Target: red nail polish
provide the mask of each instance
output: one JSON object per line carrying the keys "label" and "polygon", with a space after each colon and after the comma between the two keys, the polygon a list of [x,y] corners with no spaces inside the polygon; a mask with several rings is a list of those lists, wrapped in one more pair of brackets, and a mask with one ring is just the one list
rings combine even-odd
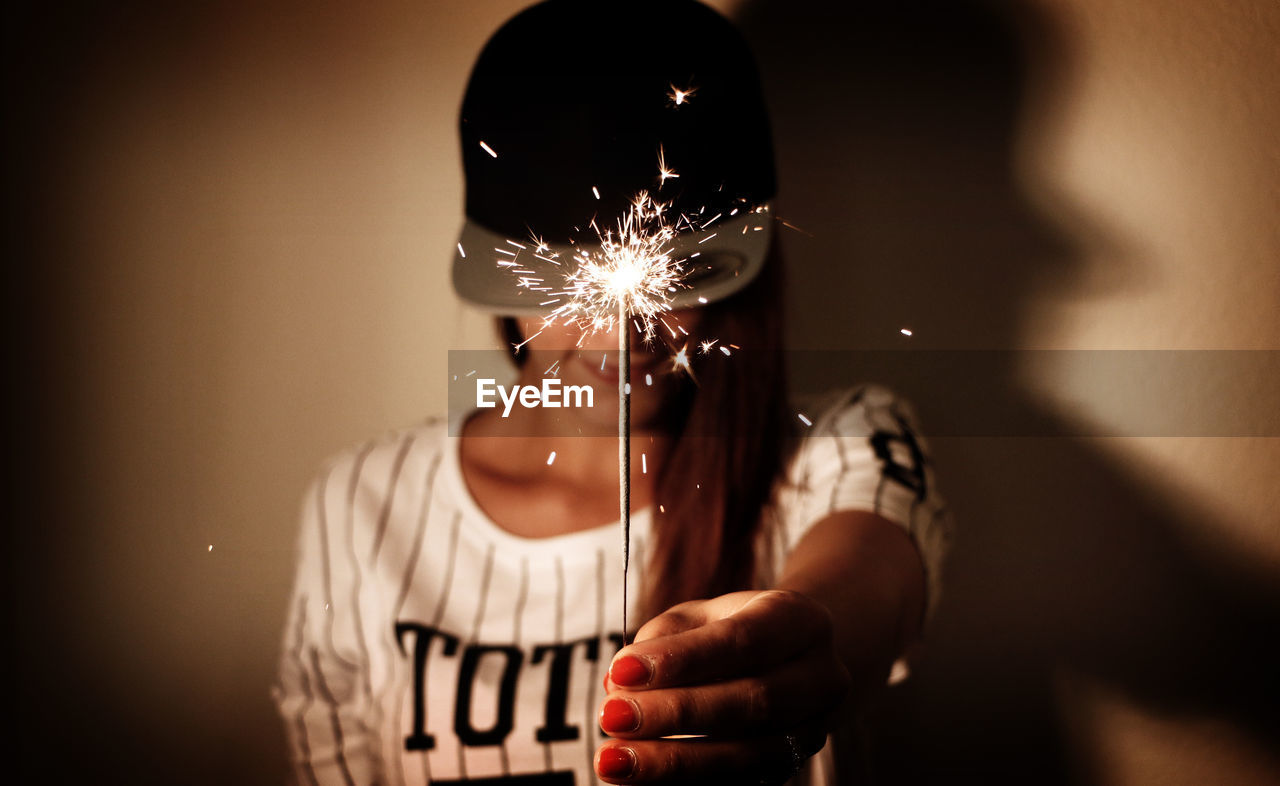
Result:
{"label": "red nail polish", "polygon": [[604,703],[600,716],[600,724],[606,733],[618,733],[635,731],[641,724],[638,709],[630,700],[619,698],[613,698]]}
{"label": "red nail polish", "polygon": [[608,747],[601,750],[598,758],[597,771],[601,777],[618,779],[629,777],[634,773],[636,765],[635,753],[631,749],[624,747]]}
{"label": "red nail polish", "polygon": [[611,667],[609,674],[614,683],[623,686],[629,686],[633,687],[642,686],[648,683],[650,679],[649,667],[640,658],[633,656],[625,656],[615,660]]}

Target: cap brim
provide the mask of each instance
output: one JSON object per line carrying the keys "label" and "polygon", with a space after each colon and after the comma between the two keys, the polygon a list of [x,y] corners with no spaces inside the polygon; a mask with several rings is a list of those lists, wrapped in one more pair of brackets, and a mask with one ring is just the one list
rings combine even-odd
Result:
{"label": "cap brim", "polygon": [[[509,238],[468,219],[461,230],[452,268],[453,289],[464,302],[486,312],[504,316],[544,316],[554,309],[560,300],[555,295],[576,267],[579,254],[599,250],[599,244],[549,244],[540,252],[529,238]],[[671,258],[680,262],[684,272],[680,287],[671,295],[670,308],[674,310],[722,300],[741,290],[759,274],[768,253],[773,233],[773,220],[767,204],[731,216],[710,219],[697,229],[678,232],[669,244]],[[528,281],[536,279],[537,285],[531,288]]]}

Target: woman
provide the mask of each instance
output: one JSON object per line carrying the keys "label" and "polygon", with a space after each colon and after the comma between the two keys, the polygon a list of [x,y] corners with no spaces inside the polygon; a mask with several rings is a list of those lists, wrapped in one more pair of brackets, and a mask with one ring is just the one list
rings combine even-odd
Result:
{"label": "woman", "polygon": [[[550,0],[511,19],[487,44],[472,73],[461,117],[468,213],[454,265],[454,287],[465,301],[498,315],[523,387],[592,388],[593,406],[494,406],[406,429],[341,455],[321,473],[304,504],[299,573],[285,636],[278,700],[304,782],[675,783],[833,781],[828,733],[880,684],[918,633],[941,533],[926,461],[896,400],[873,387],[840,394],[807,427],[786,404],[780,314],[781,271],[767,203],[775,190],[768,126],[750,53],[728,23],[704,6],[679,0],[638,5]],[[683,272],[656,324],[596,324],[547,316],[564,303],[565,275],[617,239],[615,219],[629,215],[651,233],[660,224],[681,230],[665,244]],[[618,329],[627,329],[632,348],[631,612],[643,625],[622,635],[623,559],[618,533],[616,407]]]}

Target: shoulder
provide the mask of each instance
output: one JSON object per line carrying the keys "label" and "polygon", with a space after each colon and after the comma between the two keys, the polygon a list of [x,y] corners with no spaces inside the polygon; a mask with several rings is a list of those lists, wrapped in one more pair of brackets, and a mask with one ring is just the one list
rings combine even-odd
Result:
{"label": "shoulder", "polygon": [[908,402],[888,388],[876,385],[867,385],[833,392],[811,402],[810,426],[801,429],[799,444],[788,467],[786,483],[803,493],[825,500],[828,509],[843,506],[881,511],[885,509],[884,501],[893,494],[886,489],[887,481],[906,486],[913,495],[922,494],[928,487],[925,476],[929,462],[924,442],[918,435],[913,412]]}
{"label": "shoulder", "polygon": [[[801,434],[802,438],[823,437],[869,438],[878,433],[900,434],[915,431],[915,416],[909,402],[888,388],[877,385],[864,385],[829,392],[802,402],[802,424],[806,425]],[[806,419],[811,425],[805,424]]]}
{"label": "shoulder", "polygon": [[310,488],[323,498],[327,492],[339,488],[353,489],[373,483],[383,486],[389,477],[393,482],[396,476],[424,468],[434,463],[443,453],[449,437],[448,421],[442,417],[432,417],[415,424],[388,431],[362,443],[352,445],[330,456],[315,475]]}

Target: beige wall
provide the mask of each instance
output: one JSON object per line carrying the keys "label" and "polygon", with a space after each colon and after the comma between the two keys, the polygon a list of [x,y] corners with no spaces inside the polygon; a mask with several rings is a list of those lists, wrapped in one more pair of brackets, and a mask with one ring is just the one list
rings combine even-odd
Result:
{"label": "beige wall", "polygon": [[[279,2],[39,21],[58,55],[30,127],[40,132],[32,223],[46,294],[33,300],[49,456],[38,477],[47,526],[32,541],[36,628],[60,644],[31,690],[57,727],[99,731],[84,742],[91,760],[143,760],[158,770],[193,766],[213,780],[275,778],[283,742],[267,697],[290,575],[295,506],[306,479],[334,449],[444,409],[445,350],[489,345],[487,321],[458,306],[444,275],[462,212],[454,117],[471,59],[491,30],[523,2],[373,3],[356,10]],[[1011,60],[975,70],[949,49],[933,63],[880,72],[864,50],[844,72],[821,67],[846,53],[760,45],[776,117],[786,215],[817,237],[789,236],[797,311],[796,344],[867,348],[1024,349],[1280,349],[1280,152],[1279,8],[1273,2],[1179,3],[1043,0],[1011,15],[947,13],[1008,43]],[[1262,586],[1276,600],[1280,451],[1276,437],[1157,436],[1068,440],[1062,434],[1125,434],[1125,408],[1151,401],[1194,411],[1233,391],[1276,389],[1250,361],[1229,381],[1188,378],[1154,398],[1141,378],[1126,385],[1099,378],[1076,355],[1040,356],[1009,369],[1006,392],[1057,424],[1042,431],[1068,477],[1011,491],[983,467],[1027,467],[1041,453],[994,439],[939,439],[939,464],[966,465],[949,480],[968,545],[959,546],[957,588],[940,624],[936,659],[889,723],[940,739],[948,729],[911,716],[912,709],[959,713],[953,684],[995,653],[1022,651],[1001,636],[1034,638],[1039,721],[1068,740],[1062,760],[1089,779],[1133,783],[1262,778],[1267,757],[1232,710],[1132,688],[1127,669],[1095,664],[1097,651],[1058,658],[1059,636],[1032,623],[1035,602],[1068,597],[1066,586],[1014,596],[1029,577],[1006,570],[1007,590],[984,588],[978,573],[996,561],[1041,560],[1068,531],[1028,541],[1045,494],[1070,493],[1072,471],[1114,495],[1117,521],[1143,518],[1133,536],[1176,542],[1174,581],[1188,552],[1214,555],[1205,571],[1229,588]],[[806,284],[837,253],[865,262],[888,257],[920,262],[834,275],[855,314],[832,329],[830,303]],[[840,29],[762,0],[744,11],[752,41],[784,40],[774,18],[833,37]],[[867,24],[920,43],[905,19],[883,14]],[[946,411],[946,390],[907,391],[928,411]],[[1006,292],[998,284],[1034,261],[1035,277]],[[1115,553],[1110,532],[1085,527],[1094,547]],[[867,297],[895,286],[919,287],[915,298]],[[992,734],[1020,722],[1015,712],[990,716]],[[1266,413],[1275,402],[1240,397],[1230,404]],[[916,344],[901,344],[902,319],[918,325]],[[1230,613],[1216,593],[1205,614]],[[1153,601],[1157,614],[1177,617],[1177,606]],[[921,110],[895,98],[938,99]],[[947,42],[947,30],[932,30],[922,40]],[[1082,562],[1052,562],[1064,577]]]}
{"label": "beige wall", "polygon": [[[1082,292],[1046,298],[1030,332],[1037,346],[1106,348],[1275,350],[1280,342],[1280,135],[1280,71],[1274,67],[1280,40],[1280,6],[1266,2],[1174,3],[1049,0],[1041,4],[1048,21],[1060,31],[1060,51],[1037,63],[1018,149],[1018,172],[1035,204],[1083,243]],[[1107,440],[1097,447],[1163,487],[1183,516],[1170,520],[1170,533],[1195,550],[1216,554],[1228,576],[1261,578],[1274,610],[1280,554],[1280,439],[1269,438],[1175,437]],[[1068,668],[1060,676],[1060,698],[1076,745],[1101,783],[1272,782],[1280,773],[1274,740],[1247,735],[1210,714],[1174,713],[1144,706],[1114,688],[1100,689]],[[1276,366],[1248,363],[1226,378],[1195,376],[1168,380],[1160,399],[1195,412],[1226,397],[1234,408],[1256,414],[1275,436]],[[1050,401],[1096,424],[1120,421],[1148,379],[1109,389],[1106,381],[1062,363],[1031,382]],[[1265,649],[1236,652],[1239,658],[1270,657]]]}
{"label": "beige wall", "polygon": [[[1280,148],[1280,100],[1280,70],[1272,67],[1280,34],[1280,10],[1274,3],[1113,3],[1079,0],[1041,4],[1063,39],[1058,57],[1038,63],[1018,149],[1019,175],[1034,203],[1066,230],[1078,232],[1085,248],[1078,292],[1046,298],[1030,332],[1034,346],[1179,350],[1275,350],[1280,342]],[[1280,566],[1280,532],[1274,512],[1280,508],[1280,486],[1267,482],[1280,460],[1274,440],[1141,440],[1114,446],[1121,455],[1149,466],[1154,474],[1176,476],[1199,499],[1220,512],[1217,521],[1203,523],[1242,550],[1255,550],[1273,569]],[[1124,418],[1124,396],[1098,396],[1098,381],[1067,367],[1048,370],[1037,383],[1047,396],[1081,405],[1088,417],[1102,421]],[[1173,406],[1205,405],[1224,393],[1221,379],[1179,379]],[[1241,376],[1225,387],[1246,390],[1257,381]],[[1271,409],[1266,402],[1254,401],[1260,413]]]}

